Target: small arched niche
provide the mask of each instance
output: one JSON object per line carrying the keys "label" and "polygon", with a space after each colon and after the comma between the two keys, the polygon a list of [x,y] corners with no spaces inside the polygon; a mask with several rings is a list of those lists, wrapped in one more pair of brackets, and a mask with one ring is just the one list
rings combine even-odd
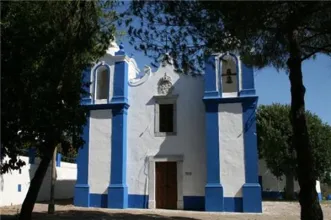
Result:
{"label": "small arched niche", "polygon": [[109,86],[110,75],[109,70],[105,65],[101,65],[103,66],[99,66],[96,70],[96,73],[95,78],[96,76],[95,85],[95,99],[97,100],[101,100],[108,99],[109,97]]}
{"label": "small arched niche", "polygon": [[222,93],[236,93],[238,88],[238,80],[237,59],[233,56],[229,54],[222,56],[221,59],[221,79],[222,89]]}

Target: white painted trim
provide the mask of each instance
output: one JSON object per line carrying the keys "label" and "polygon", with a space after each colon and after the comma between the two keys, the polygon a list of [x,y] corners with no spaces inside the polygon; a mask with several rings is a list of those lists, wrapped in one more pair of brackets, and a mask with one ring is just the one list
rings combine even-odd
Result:
{"label": "white painted trim", "polygon": [[148,159],[148,193],[149,197],[148,206],[149,209],[155,209],[156,207],[155,194],[156,194],[155,185],[155,162],[165,162],[169,161],[173,162],[177,162],[177,209],[181,210],[182,208],[183,210],[183,162],[184,158],[183,155],[167,155],[163,156],[149,156]]}

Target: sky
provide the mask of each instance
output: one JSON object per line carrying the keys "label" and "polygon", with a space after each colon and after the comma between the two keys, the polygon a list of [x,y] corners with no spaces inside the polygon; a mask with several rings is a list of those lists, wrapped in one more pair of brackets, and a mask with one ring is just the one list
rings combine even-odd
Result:
{"label": "sky", "polygon": [[[306,89],[306,94],[305,98],[306,104],[306,108],[316,114],[325,122],[331,125],[331,58],[324,55],[319,55],[313,60],[308,60],[303,63],[303,78]],[[270,104],[275,103],[290,104],[291,97],[290,96],[290,85],[288,77],[285,71],[278,72],[274,67],[267,67],[260,70],[255,71],[255,84],[256,92],[259,97],[259,104]],[[135,50],[133,46],[129,44],[126,38],[122,36],[121,41],[123,43],[125,52],[129,55],[133,55],[133,56],[142,72],[144,65],[150,65],[151,59],[147,57],[142,53]]]}
{"label": "sky", "polygon": [[[304,62],[302,67],[304,84],[306,88],[306,94],[305,98],[306,104],[306,108],[312,112],[317,114],[323,121],[331,125],[331,58],[324,55],[319,55],[313,60],[309,60]],[[289,104],[291,99],[290,94],[290,85],[288,76],[285,71],[277,72],[276,68],[268,67],[255,71],[255,88],[259,99],[258,104],[270,104],[274,103]],[[143,67],[150,64],[152,60],[144,55],[143,53],[135,50],[133,46],[129,44],[126,37],[122,36],[116,41],[123,43],[125,51],[129,56],[133,55],[141,71],[143,71]],[[126,9],[127,5],[126,4],[117,9],[121,11]]]}

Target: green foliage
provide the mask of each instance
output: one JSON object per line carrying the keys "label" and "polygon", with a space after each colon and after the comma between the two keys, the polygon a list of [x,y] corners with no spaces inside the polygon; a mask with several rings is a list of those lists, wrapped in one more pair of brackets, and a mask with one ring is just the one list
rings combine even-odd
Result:
{"label": "green foliage", "polygon": [[201,73],[203,69],[204,56],[214,52],[236,51],[240,53],[245,62],[260,68],[269,65],[279,68],[286,67],[289,56],[288,35],[290,31],[295,28],[302,54],[302,60],[308,59],[319,53],[331,54],[331,3],[326,1],[305,2],[295,1],[290,2],[268,1],[257,2],[201,1],[132,1],[129,10],[122,14],[130,37],[130,41],[136,48],[157,61],[164,53],[169,52],[174,58],[176,67],[182,72]]}
{"label": "green foliage", "polygon": [[1,76],[2,86],[1,112],[2,120],[2,144],[1,149],[2,157],[9,155],[10,161],[2,164],[1,172],[6,172],[10,169],[17,169],[23,165],[16,157],[23,145],[35,146],[42,157],[49,154],[56,145],[61,143],[65,152],[70,145],[67,137],[75,137],[72,143],[75,149],[83,145],[83,140],[79,137],[86,121],[84,108],[80,106],[80,97],[87,93],[83,90],[82,71],[104,54],[115,33],[115,27],[114,22],[117,18],[116,13],[110,9],[114,6],[115,2],[91,1],[62,1],[28,2],[22,1],[20,2],[1,2],[1,42],[2,72]]}
{"label": "green foliage", "polygon": [[[291,174],[295,177],[297,175],[296,171],[297,167],[296,156],[295,150],[293,144],[293,133],[291,123],[289,119],[290,109],[290,105],[275,104],[269,105],[260,105],[257,111],[257,131],[258,137],[259,157],[265,159],[268,167],[276,177],[280,177],[286,174]],[[315,177],[320,179],[322,182],[326,181],[326,174],[331,172],[331,126],[323,122],[316,114],[306,111],[306,115],[309,135],[312,149],[312,153],[315,161],[314,166],[314,173]]]}

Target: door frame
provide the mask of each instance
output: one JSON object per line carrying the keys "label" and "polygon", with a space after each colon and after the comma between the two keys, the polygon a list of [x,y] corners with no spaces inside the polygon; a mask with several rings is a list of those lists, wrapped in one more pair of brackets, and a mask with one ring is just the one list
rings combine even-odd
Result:
{"label": "door frame", "polygon": [[156,192],[156,188],[155,186],[156,182],[155,175],[156,177],[155,170],[155,163],[158,162],[176,162],[177,166],[177,209],[182,210],[183,208],[183,158],[184,160],[183,155],[167,155],[163,156],[152,156],[148,157],[148,208],[151,209],[155,209],[156,207],[156,202],[155,198]]}

